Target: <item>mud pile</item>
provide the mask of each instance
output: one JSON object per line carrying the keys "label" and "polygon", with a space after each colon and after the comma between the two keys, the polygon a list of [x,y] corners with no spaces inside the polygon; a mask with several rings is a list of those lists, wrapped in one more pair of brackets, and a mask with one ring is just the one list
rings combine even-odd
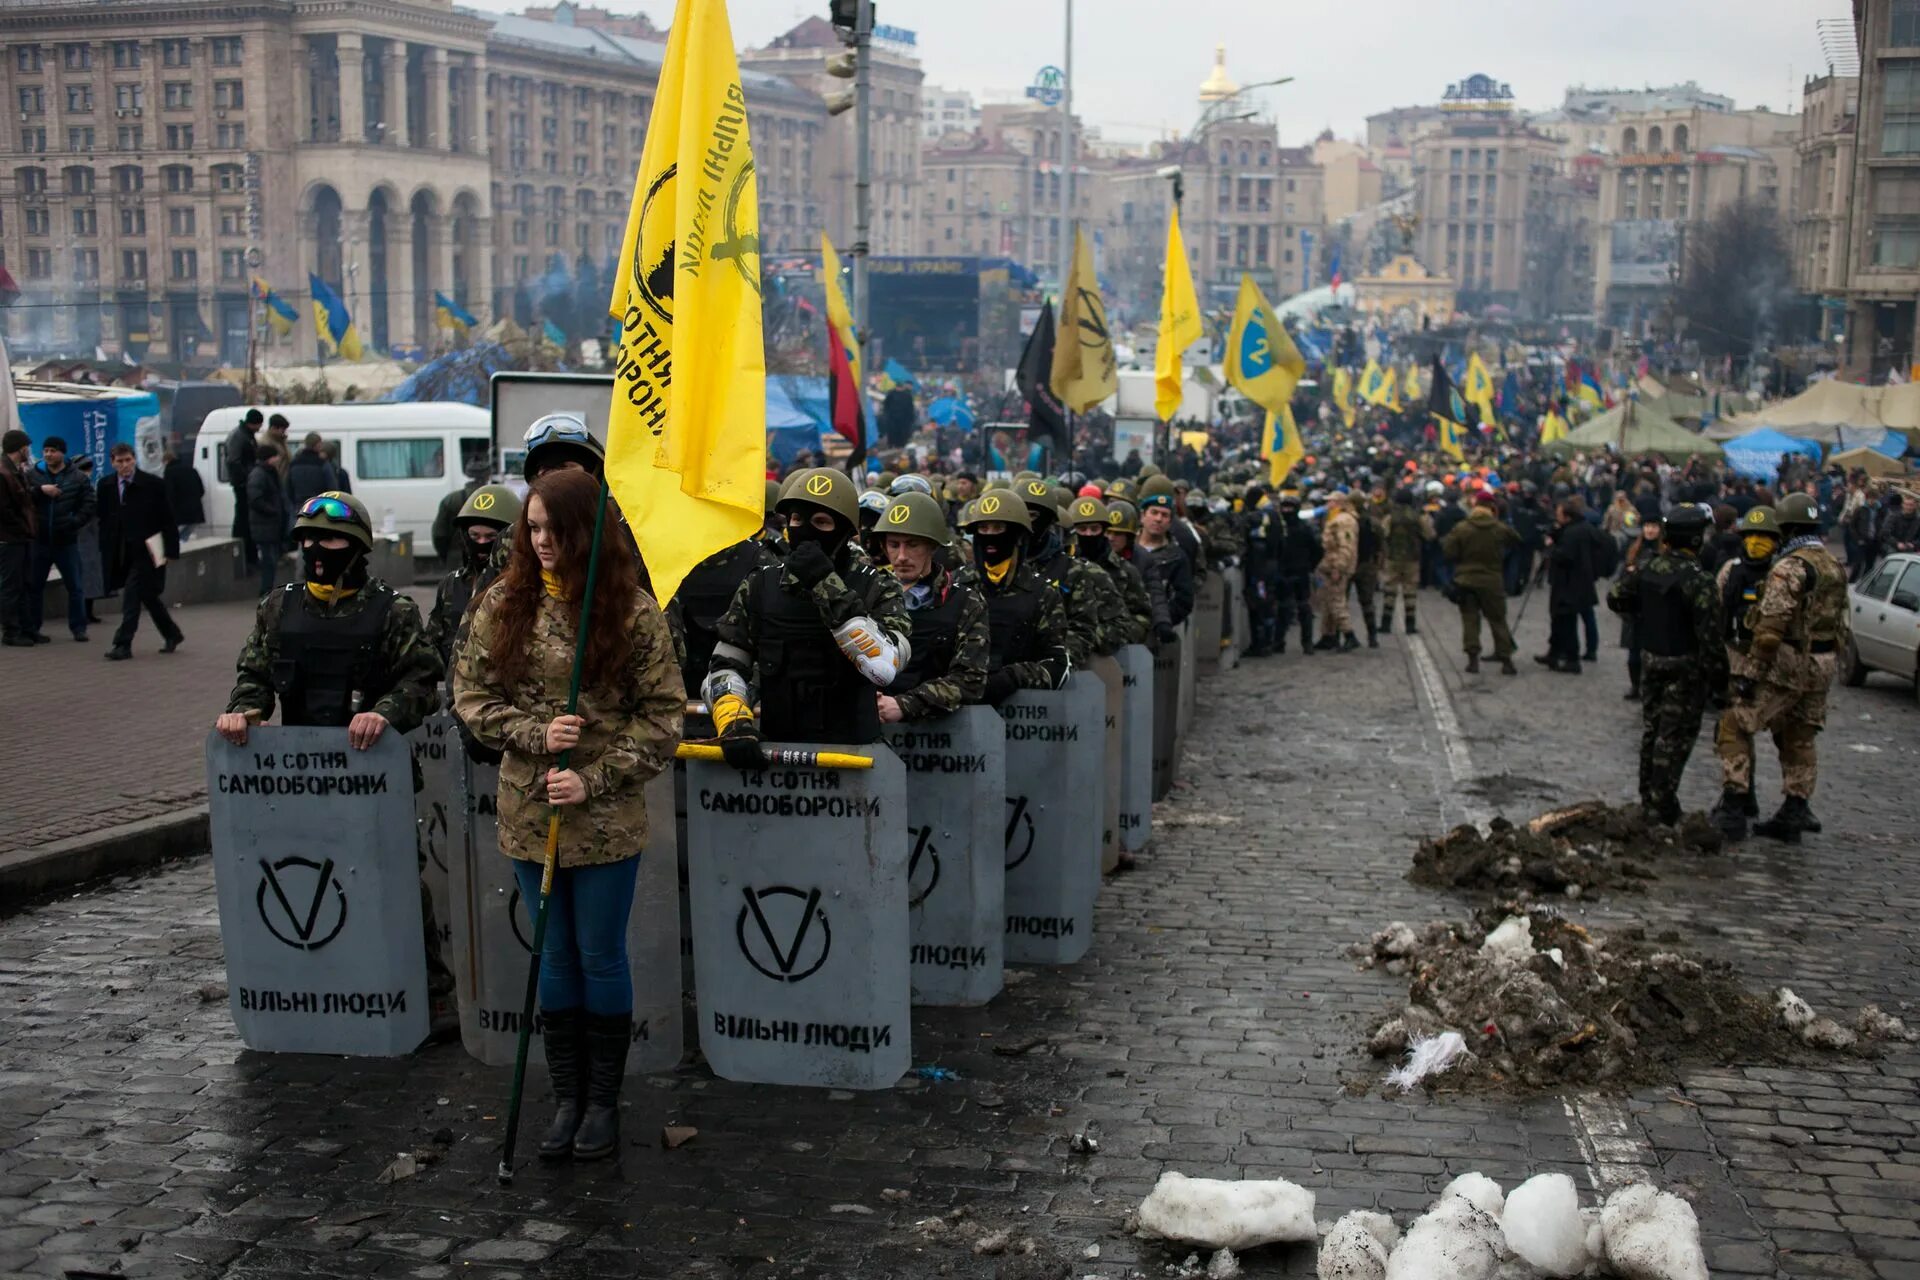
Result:
{"label": "mud pile", "polygon": [[1656,876],[1655,867],[1676,857],[1715,853],[1723,846],[1722,838],[1702,814],[1688,814],[1677,828],[1651,821],[1637,805],[1614,806],[1594,802],[1548,812],[1519,826],[1497,817],[1484,835],[1472,825],[1460,825],[1443,837],[1421,841],[1408,879],[1425,887],[1486,891],[1523,899],[1552,896],[1577,898],[1599,891],[1634,889]]}
{"label": "mud pile", "polygon": [[[1774,1000],[1746,989],[1728,964],[1692,957],[1674,945],[1676,934],[1650,942],[1642,929],[1590,930],[1540,907],[1510,906],[1480,912],[1467,923],[1436,922],[1418,929],[1399,922],[1382,931],[1364,948],[1367,963],[1410,977],[1406,1006],[1376,1026],[1367,1045],[1374,1057],[1398,1059],[1417,1041],[1452,1031],[1463,1036],[1467,1050],[1428,1082],[1441,1088],[1555,1089],[1565,1086],[1646,1084],[1676,1081],[1683,1067],[1704,1064],[1753,1064],[1804,1060],[1810,1043],[1787,1024]],[[1879,1052],[1875,1041],[1863,1037],[1855,1052]]]}

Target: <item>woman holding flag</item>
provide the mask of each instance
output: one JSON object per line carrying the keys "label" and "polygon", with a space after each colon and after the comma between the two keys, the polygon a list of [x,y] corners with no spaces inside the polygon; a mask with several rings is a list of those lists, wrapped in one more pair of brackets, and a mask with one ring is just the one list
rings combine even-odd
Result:
{"label": "woman holding flag", "polygon": [[[536,476],[512,533],[513,548],[502,576],[477,600],[469,633],[456,651],[451,682],[454,711],[480,743],[502,753],[497,801],[500,848],[513,864],[524,903],[539,903],[553,812],[563,811],[540,968],[541,1034],[558,1105],[540,1146],[541,1158],[601,1159],[617,1146],[619,1096],[632,1029],[633,991],[625,938],[641,851],[650,836],[644,784],[671,764],[679,738],[684,691],[664,617],[653,599],[639,588],[634,556],[590,554],[601,486],[583,470],[565,467]],[[577,714],[565,714],[578,645],[580,660]],[[581,616],[592,565],[591,616]]]}

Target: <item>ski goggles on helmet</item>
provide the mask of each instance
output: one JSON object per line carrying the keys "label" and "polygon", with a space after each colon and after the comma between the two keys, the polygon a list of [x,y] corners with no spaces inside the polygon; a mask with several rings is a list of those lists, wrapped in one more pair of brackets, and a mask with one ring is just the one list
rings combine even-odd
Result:
{"label": "ski goggles on helmet", "polygon": [[340,498],[322,494],[310,499],[299,509],[298,518],[303,519],[317,517],[364,526],[364,521],[347,502]]}
{"label": "ski goggles on helmet", "polygon": [[539,419],[528,428],[524,438],[524,447],[529,451],[548,444],[563,443],[593,448],[595,443],[583,419],[579,415],[567,413],[554,413]]}

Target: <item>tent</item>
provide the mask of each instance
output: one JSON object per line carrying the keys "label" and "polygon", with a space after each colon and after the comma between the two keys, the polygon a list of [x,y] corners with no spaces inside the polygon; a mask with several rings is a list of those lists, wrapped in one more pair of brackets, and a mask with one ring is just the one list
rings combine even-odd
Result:
{"label": "tent", "polygon": [[1697,455],[1717,456],[1723,452],[1720,446],[1702,436],[1688,430],[1645,402],[1628,401],[1597,416],[1546,448],[1561,452],[1610,448],[1627,455],[1658,453],[1670,460]]}
{"label": "tent", "polygon": [[1879,407],[1881,421],[1885,426],[1904,433],[1912,446],[1920,452],[1920,383],[1908,383],[1884,388]]}
{"label": "tent", "polygon": [[1844,427],[1839,429],[1836,447],[1843,451],[1865,448],[1874,450],[1890,458],[1899,458],[1909,451],[1909,442],[1906,433],[1890,428],[1860,428]]}
{"label": "tent", "polygon": [[821,447],[822,433],[834,434],[828,403],[827,380],[824,376],[792,375],[769,375],[766,380],[766,430],[769,457],[783,465],[790,464],[801,450],[817,453]]}
{"label": "tent", "polygon": [[1837,441],[1840,427],[1884,427],[1879,410],[1882,389],[1830,378],[1811,383],[1801,395],[1763,407],[1751,415],[1714,424],[1707,433],[1717,439],[1730,439],[1758,426],[1772,427],[1792,436],[1831,445]]}
{"label": "tent", "polygon": [[1751,479],[1771,481],[1776,477],[1780,463],[1787,454],[1796,453],[1810,456],[1817,464],[1822,452],[1819,444],[1768,428],[1762,428],[1725,443],[1725,455],[1736,473]]}
{"label": "tent", "polygon": [[1862,447],[1834,454],[1830,460],[1831,464],[1845,468],[1848,474],[1856,469],[1863,470],[1870,476],[1878,478],[1908,477],[1909,471],[1905,464],[1875,449]]}

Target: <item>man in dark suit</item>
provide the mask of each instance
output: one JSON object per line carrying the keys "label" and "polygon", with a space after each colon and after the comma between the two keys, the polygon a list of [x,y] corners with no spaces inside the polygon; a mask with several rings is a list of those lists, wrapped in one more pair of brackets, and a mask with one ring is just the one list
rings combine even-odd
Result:
{"label": "man in dark suit", "polygon": [[[164,563],[180,556],[178,529],[162,480],[137,470],[132,447],[120,442],[109,451],[114,472],[101,480],[97,492],[97,508],[103,565],[108,588],[122,590],[122,619],[106,657],[114,661],[132,658],[130,646],[144,607],[164,638],[163,653],[175,652],[185,638],[161,598],[165,580]],[[155,535],[162,537],[164,554],[161,562],[156,564],[146,541]]]}

